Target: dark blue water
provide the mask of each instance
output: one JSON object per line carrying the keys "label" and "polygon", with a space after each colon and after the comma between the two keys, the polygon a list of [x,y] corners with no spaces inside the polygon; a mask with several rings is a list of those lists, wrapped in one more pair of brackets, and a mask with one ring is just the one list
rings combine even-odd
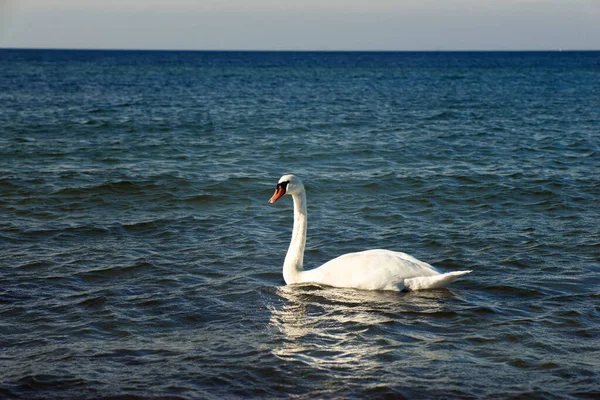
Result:
{"label": "dark blue water", "polygon": [[[600,393],[600,52],[530,53],[337,53],[36,51],[0,50],[0,397],[5,398],[458,398],[593,398]],[[291,172],[301,177],[307,188],[310,218],[305,266],[316,266],[343,253],[379,247],[407,252],[444,270],[470,269],[474,271],[445,289],[410,293],[366,292],[315,286],[285,287],[280,271],[292,230],[292,204],[288,197],[272,206],[266,204],[280,175]]]}

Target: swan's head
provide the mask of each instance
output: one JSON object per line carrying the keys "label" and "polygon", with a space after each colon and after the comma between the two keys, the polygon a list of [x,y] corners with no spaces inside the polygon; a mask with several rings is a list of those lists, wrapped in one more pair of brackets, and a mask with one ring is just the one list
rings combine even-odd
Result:
{"label": "swan's head", "polygon": [[273,203],[281,197],[286,194],[291,194],[291,195],[303,192],[304,190],[304,186],[302,182],[299,178],[292,174],[287,174],[280,178],[276,187],[275,192],[271,198],[270,197],[269,203]]}

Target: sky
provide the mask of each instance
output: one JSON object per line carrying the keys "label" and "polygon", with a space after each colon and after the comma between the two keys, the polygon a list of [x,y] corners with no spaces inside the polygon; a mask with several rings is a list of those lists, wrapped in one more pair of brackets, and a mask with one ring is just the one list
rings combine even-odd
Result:
{"label": "sky", "polygon": [[0,48],[150,49],[189,50],[474,50],[600,50],[600,0],[194,0],[0,0]]}

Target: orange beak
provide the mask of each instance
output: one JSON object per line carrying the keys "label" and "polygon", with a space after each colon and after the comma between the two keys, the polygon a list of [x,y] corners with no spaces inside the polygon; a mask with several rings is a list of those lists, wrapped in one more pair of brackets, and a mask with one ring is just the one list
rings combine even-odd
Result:
{"label": "orange beak", "polygon": [[285,188],[281,185],[278,184],[276,187],[275,191],[271,198],[270,198],[268,202],[271,204],[273,203],[281,197],[286,193]]}

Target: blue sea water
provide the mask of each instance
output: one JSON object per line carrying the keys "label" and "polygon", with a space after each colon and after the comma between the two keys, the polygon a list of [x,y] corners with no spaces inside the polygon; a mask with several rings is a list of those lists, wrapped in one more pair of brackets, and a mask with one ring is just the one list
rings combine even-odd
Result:
{"label": "blue sea water", "polygon": [[[597,398],[600,394],[600,52],[385,53],[365,52],[183,52],[0,50],[0,398],[210,398]],[[293,207],[289,198],[267,205],[279,177],[290,171],[304,179],[308,198],[308,236],[305,265],[312,268],[343,253],[371,248],[404,251],[443,270],[473,269],[444,290],[402,293],[347,290],[314,285],[285,286],[280,272],[291,233]]]}

